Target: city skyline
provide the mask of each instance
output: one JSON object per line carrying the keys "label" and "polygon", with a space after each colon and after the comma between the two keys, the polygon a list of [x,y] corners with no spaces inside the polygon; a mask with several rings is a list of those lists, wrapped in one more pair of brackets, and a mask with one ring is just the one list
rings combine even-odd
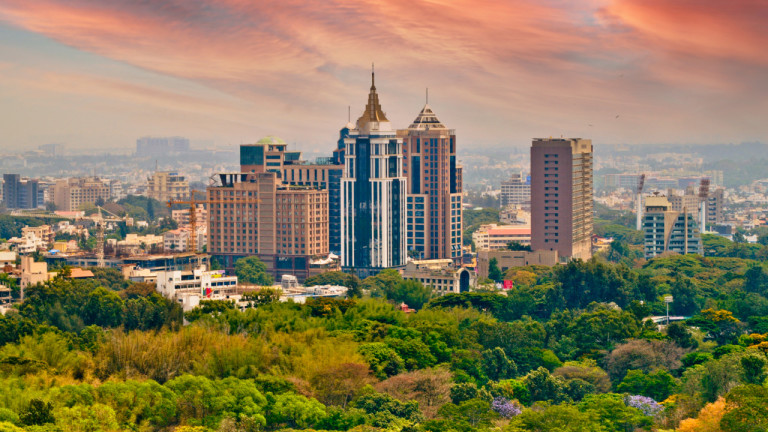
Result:
{"label": "city skyline", "polygon": [[504,144],[525,147],[533,136],[579,136],[592,138],[596,144],[639,143],[712,143],[768,140],[759,115],[766,111],[768,58],[763,51],[768,34],[761,26],[767,9],[757,1],[716,2],[687,0],[678,2],[623,0],[471,2],[342,2],[317,4],[296,2],[242,4],[232,1],[140,3],[45,0],[33,3],[9,0],[0,5],[0,91],[6,97],[0,115],[5,137],[3,150],[25,150],[54,141],[74,148],[130,149],[140,135],[183,136],[224,146],[252,142],[266,135],[278,135],[304,151],[330,149],[339,129],[346,123],[348,105],[356,109],[371,61],[375,63],[388,117],[396,127],[405,127],[424,102],[424,88],[431,88],[430,102],[445,121],[461,132],[465,143],[493,147]]}

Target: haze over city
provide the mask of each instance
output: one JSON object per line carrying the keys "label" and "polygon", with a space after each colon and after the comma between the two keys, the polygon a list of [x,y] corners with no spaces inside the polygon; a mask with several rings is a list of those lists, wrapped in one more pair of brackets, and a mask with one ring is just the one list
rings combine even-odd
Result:
{"label": "haze over city", "polygon": [[430,90],[430,102],[440,119],[460,131],[462,144],[482,147],[527,146],[533,136],[583,136],[597,144],[693,143],[700,144],[767,140],[763,114],[768,111],[766,7],[762,1],[664,0],[506,1],[271,2],[203,1],[126,2],[122,1],[4,0],[0,5],[0,126],[4,133],[2,150],[24,150],[48,143],[62,143],[72,150],[132,151],[137,137],[147,135],[183,135],[196,142],[235,146],[273,133],[302,150],[329,151],[340,127],[346,123],[348,105],[353,120],[361,114],[369,85],[371,61],[375,63],[382,106],[395,126],[406,127],[422,107],[427,86]]}

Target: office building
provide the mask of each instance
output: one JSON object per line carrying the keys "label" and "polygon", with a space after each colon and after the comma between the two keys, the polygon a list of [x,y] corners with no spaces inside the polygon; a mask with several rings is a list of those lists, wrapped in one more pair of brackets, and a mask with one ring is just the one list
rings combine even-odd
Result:
{"label": "office building", "polygon": [[187,200],[190,196],[190,190],[188,180],[183,176],[176,172],[157,171],[152,176],[147,179],[147,197],[163,202],[171,200]]}
{"label": "office building", "polygon": [[37,180],[23,178],[18,174],[3,174],[3,198],[4,206],[9,209],[33,209],[38,207],[39,201],[39,185]]}
{"label": "office building", "polygon": [[462,168],[458,165],[456,153],[456,138],[455,131],[444,126],[438,119],[430,106],[426,104],[413,122],[407,129],[398,131],[398,137],[403,140],[403,175],[406,179],[407,189],[407,248],[410,254],[422,259],[454,259],[460,257],[462,242]]}
{"label": "office building", "polygon": [[687,210],[679,211],[674,210],[669,200],[662,195],[645,196],[645,211],[643,217],[643,225],[645,258],[649,259],[667,252],[683,254],[693,253],[702,254],[702,245],[699,230],[694,217],[697,212],[695,208],[691,211]]}
{"label": "office building", "polygon": [[532,230],[531,245],[534,250],[556,250],[560,259],[588,259],[591,255],[591,238],[593,231],[593,173],[592,169],[593,153],[591,140],[577,138],[569,139],[539,139],[533,139],[531,150],[531,208]]}
{"label": "office building", "polygon": [[[240,150],[241,173],[252,173],[275,172],[283,184],[293,186],[301,186],[328,191],[329,213],[329,251],[335,254],[340,254],[341,248],[341,198],[340,193],[341,179],[343,172],[342,161],[335,156],[331,158],[319,158],[312,162],[302,160],[300,151],[288,151],[285,142],[279,138],[268,136],[260,140],[255,144],[241,145]],[[346,129],[342,129],[343,137]]]}
{"label": "office building", "polygon": [[511,205],[530,205],[531,197],[531,176],[525,176],[521,173],[513,173],[509,180],[501,182],[500,207],[504,209]]}
{"label": "office building", "polygon": [[58,211],[78,211],[83,204],[97,205],[97,203],[102,204],[111,198],[110,184],[100,179],[95,177],[93,178],[74,178],[57,180],[53,188],[52,200]]}
{"label": "office building", "polygon": [[181,137],[150,137],[148,136],[137,139],[136,144],[136,151],[135,155],[138,157],[154,157],[167,155],[171,153],[184,153],[190,151],[190,144],[189,139]]}
{"label": "office building", "polygon": [[509,243],[518,243],[522,245],[531,245],[531,226],[507,225],[487,224],[489,225],[483,225],[471,235],[477,251],[484,250],[497,250],[506,249]]}
{"label": "office building", "polygon": [[341,182],[341,252],[343,268],[354,272],[359,276],[364,277],[374,274],[386,268],[396,268],[404,266],[406,261],[406,179],[403,172],[403,158],[402,141],[393,130],[380,105],[372,72],[372,83],[365,111],[344,140],[344,172]]}
{"label": "office building", "polygon": [[268,171],[256,173],[219,174],[219,184],[208,188],[207,193],[210,202],[208,213],[208,250],[227,270],[232,270],[237,259],[254,255],[260,258],[266,265],[269,272],[278,280],[284,274],[293,275],[302,280],[309,276],[313,261],[329,256],[328,239],[328,191],[309,187],[286,185],[282,183],[277,172]]}

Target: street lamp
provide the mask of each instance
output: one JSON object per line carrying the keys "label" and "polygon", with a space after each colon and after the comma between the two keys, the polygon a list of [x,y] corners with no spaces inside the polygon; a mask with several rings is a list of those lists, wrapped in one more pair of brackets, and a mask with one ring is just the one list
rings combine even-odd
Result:
{"label": "street lamp", "polygon": [[669,304],[673,302],[673,296],[669,295],[668,295],[664,297],[664,301],[666,304],[666,313],[667,325],[669,325]]}

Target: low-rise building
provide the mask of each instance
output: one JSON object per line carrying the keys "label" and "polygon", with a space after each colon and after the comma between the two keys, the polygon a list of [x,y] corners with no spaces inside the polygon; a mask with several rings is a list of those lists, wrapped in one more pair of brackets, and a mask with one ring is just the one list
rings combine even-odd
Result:
{"label": "low-rise building", "polygon": [[455,267],[452,259],[437,259],[435,260],[416,260],[408,262],[406,266],[402,271],[402,277],[406,280],[414,280],[419,282],[426,286],[432,287],[434,294],[441,295],[452,293],[469,292],[476,284],[476,275],[463,267]]}
{"label": "low-rise building", "polygon": [[49,272],[48,267],[46,262],[35,262],[33,256],[23,256],[21,259],[21,271],[20,286],[22,289],[22,294],[24,289],[32,285],[49,281],[58,273],[54,272]]}
{"label": "low-rise building", "polygon": [[14,266],[16,262],[17,257],[17,253],[12,251],[2,251],[0,254],[0,271],[7,266]]}
{"label": "low-rise building", "polygon": [[163,234],[163,246],[165,251],[183,252],[187,251],[190,235],[190,231],[187,229],[180,228],[178,229],[168,231]]}
{"label": "low-rise building", "polygon": [[203,267],[190,271],[157,271],[157,291],[167,298],[179,303],[185,312],[199,306],[201,300],[239,300],[239,294],[237,290],[237,276],[226,276],[223,271],[209,271]]}
{"label": "low-rise building", "polygon": [[494,250],[505,249],[509,243],[516,242],[525,245],[530,245],[531,241],[531,229],[530,225],[526,226],[516,225],[504,225],[491,224],[487,225],[483,225],[472,235],[476,250]]}
{"label": "low-rise building", "polygon": [[497,260],[497,265],[503,274],[507,272],[510,268],[532,265],[553,266],[559,263],[559,258],[556,250],[522,251],[497,250],[493,251],[487,250],[485,251],[479,251],[477,255],[477,267],[478,275],[482,278],[488,278],[489,261],[494,258]]}

